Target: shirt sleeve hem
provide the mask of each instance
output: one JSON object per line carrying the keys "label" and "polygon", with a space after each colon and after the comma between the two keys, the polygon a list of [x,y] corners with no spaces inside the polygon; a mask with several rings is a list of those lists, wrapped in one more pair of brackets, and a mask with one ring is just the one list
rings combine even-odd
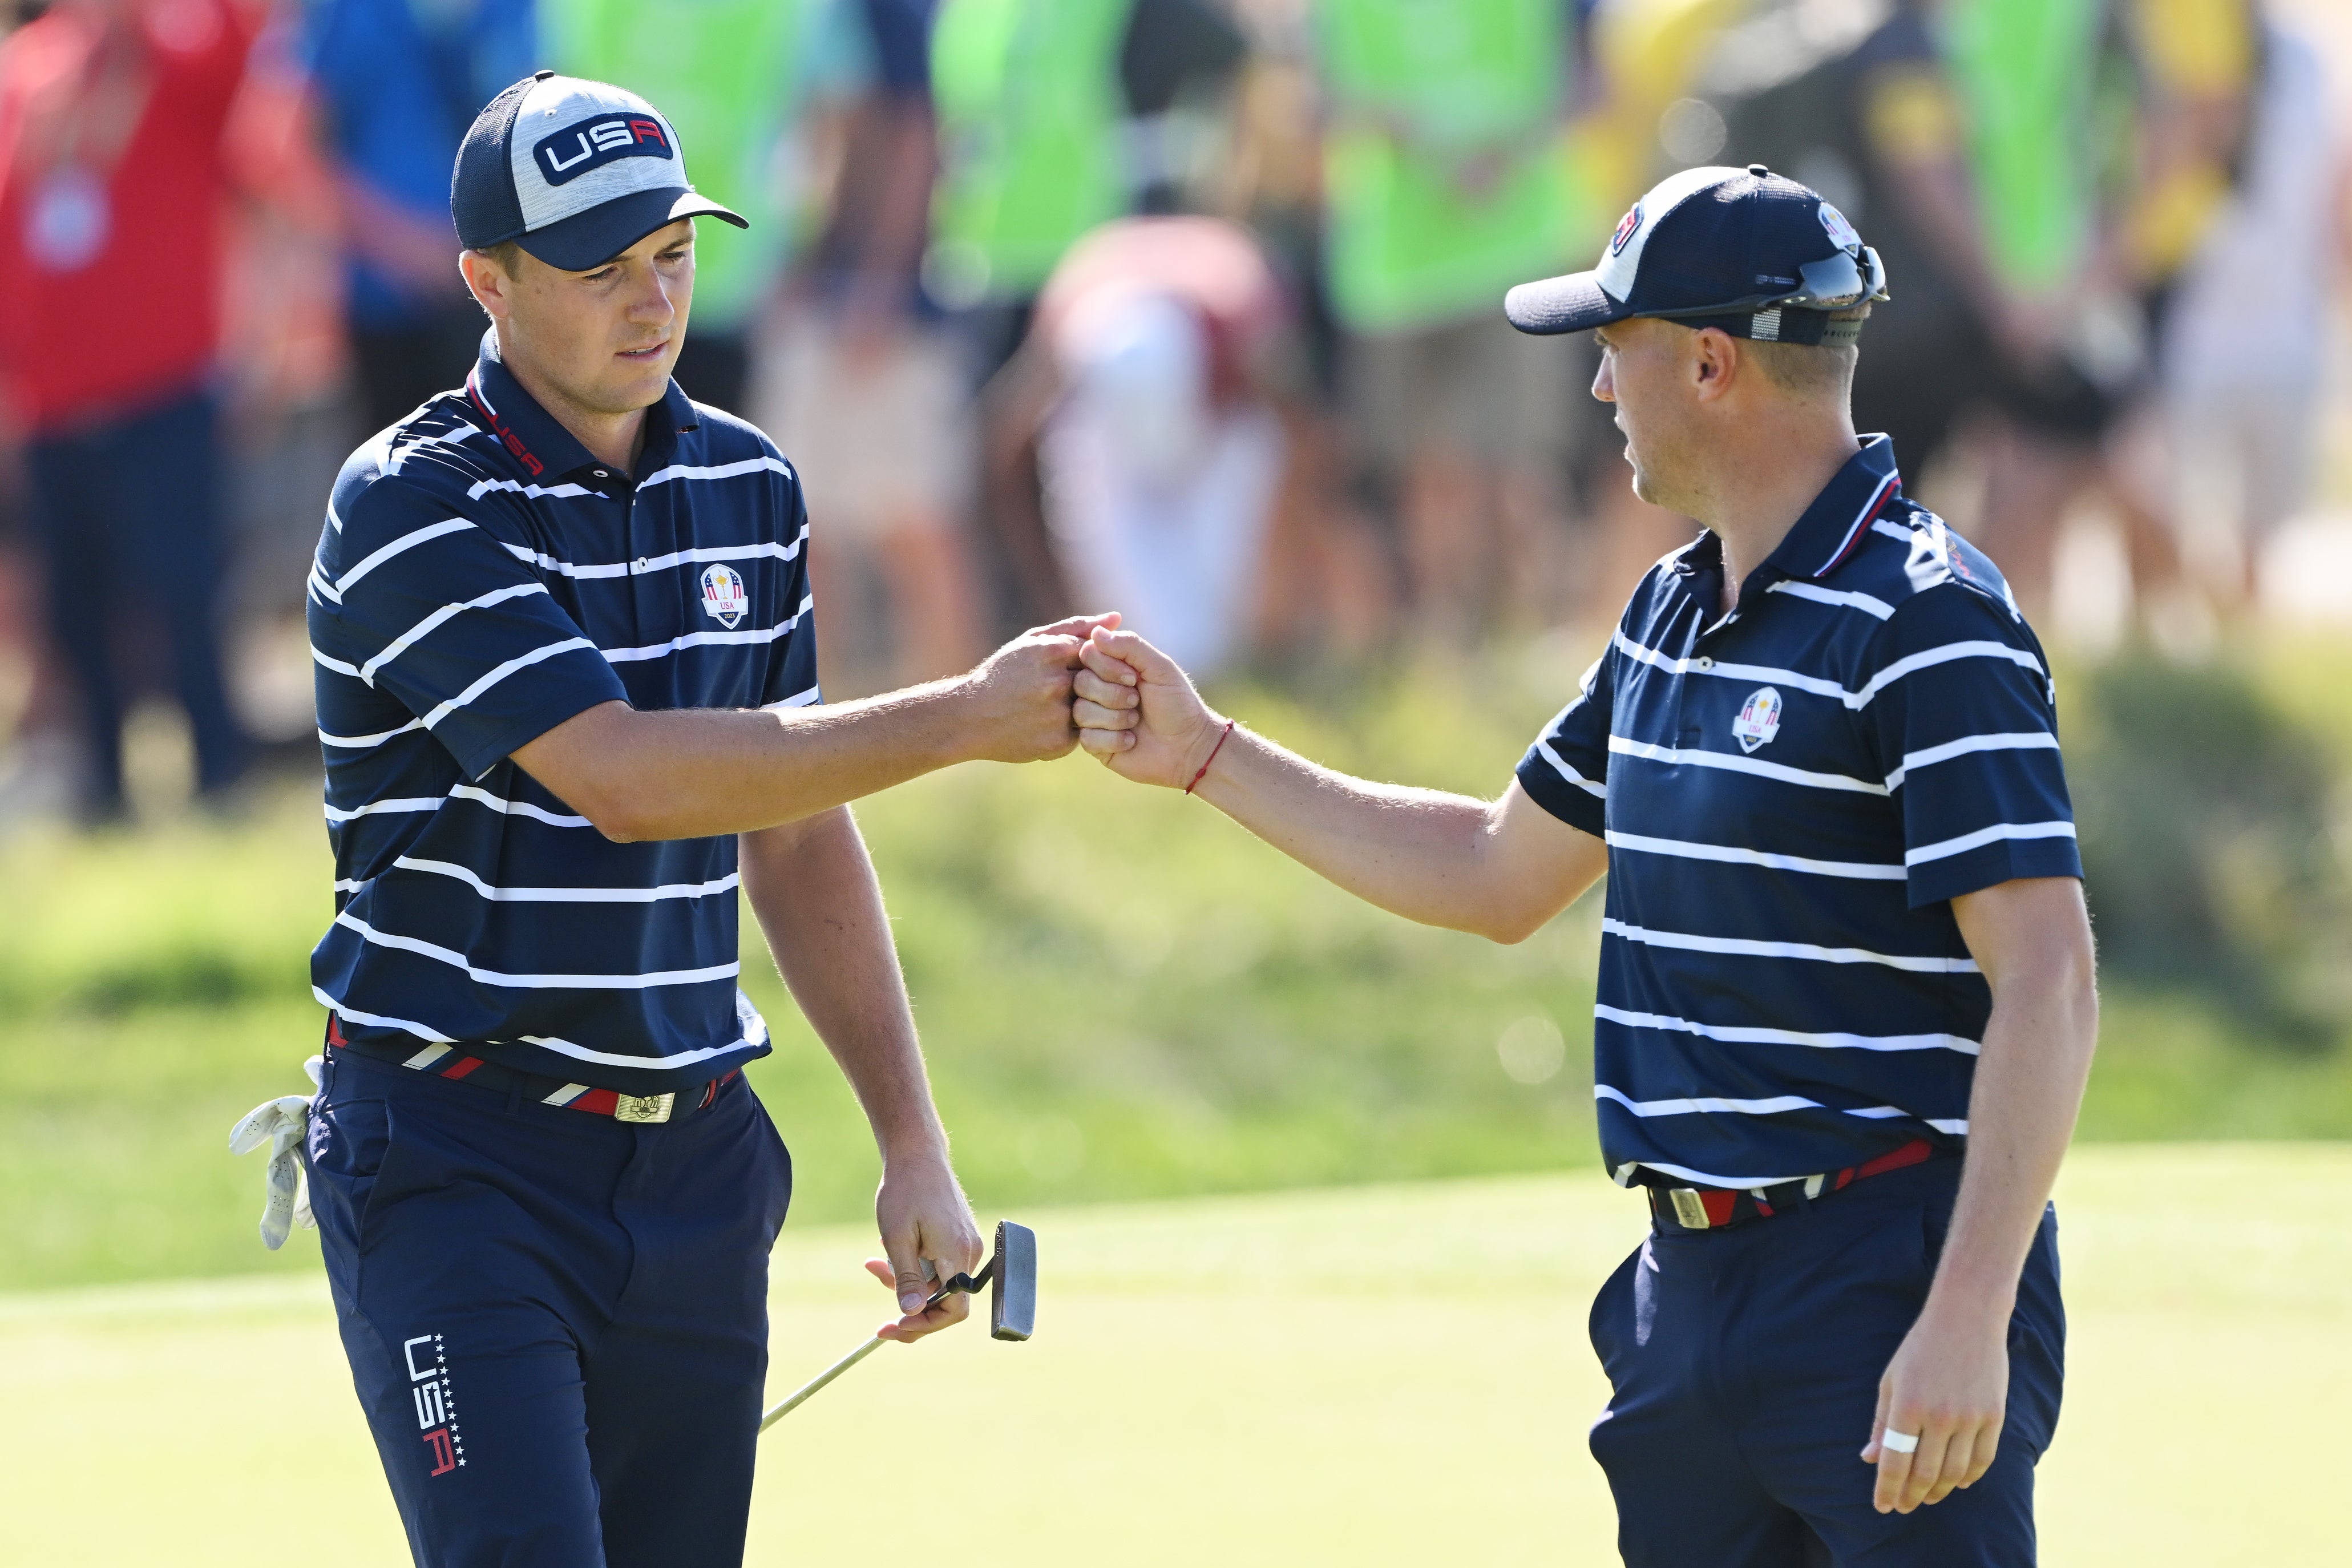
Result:
{"label": "shirt sleeve hem", "polygon": [[1605,837],[1606,803],[1562,779],[1538,756],[1522,761],[1515,774],[1526,793],[1549,814],[1568,825],[1597,837]]}
{"label": "shirt sleeve hem", "polygon": [[1908,904],[1914,908],[1946,900],[2011,880],[2059,877],[2083,878],[2079,848],[2073,838],[2000,841],[1912,869],[1908,879]]}
{"label": "shirt sleeve hem", "polygon": [[480,733],[457,758],[468,779],[478,781],[510,757],[513,752],[588,710],[612,700],[625,700],[625,696],[617,689],[600,689],[583,685],[549,692],[541,703],[497,730]]}

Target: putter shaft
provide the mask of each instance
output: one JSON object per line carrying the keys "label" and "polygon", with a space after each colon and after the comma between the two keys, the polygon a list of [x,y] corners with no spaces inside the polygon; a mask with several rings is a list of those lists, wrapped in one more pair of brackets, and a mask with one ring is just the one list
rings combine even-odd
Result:
{"label": "putter shaft", "polygon": [[[877,1334],[866,1340],[762,1415],[758,1430],[763,1432],[887,1342]],[[936,1307],[955,1293],[978,1293],[991,1279],[994,1264],[993,1258],[975,1276],[960,1274],[940,1286],[925,1303],[925,1311]]]}
{"label": "putter shaft", "polygon": [[763,1415],[759,1428],[762,1432],[869,1354],[886,1342],[877,1335],[869,1338],[775,1406]]}

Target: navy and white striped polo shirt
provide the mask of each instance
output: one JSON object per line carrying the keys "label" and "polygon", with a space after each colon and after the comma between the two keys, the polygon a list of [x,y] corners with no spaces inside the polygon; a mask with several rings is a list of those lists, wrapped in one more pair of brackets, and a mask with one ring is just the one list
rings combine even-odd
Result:
{"label": "navy and white striped polo shirt", "polygon": [[1901,494],[1891,442],[1875,437],[1846,465],[1744,585],[1737,612],[1720,616],[1721,544],[1711,531],[1657,563],[1632,597],[1611,646],[1517,768],[1524,790],[1559,819],[1607,840],[1609,870],[1596,1008],[1595,1083],[1603,1154],[1620,1182],[1647,1170],[1699,1184],[1743,1189],[1839,1170],[1921,1138],[1956,1151],[1967,1136],[1969,1089],[1990,994],[1953,918],[1950,899],[2012,879],[2081,875],[2046,660],[1999,574],[1985,556]]}
{"label": "navy and white striped polo shirt", "polygon": [[670,389],[647,413],[639,480],[604,466],[527,395],[498,357],[492,334],[465,387],[433,399],[353,454],[337,479],[311,577],[308,605],[338,914],[312,956],[313,988],[352,1043],[413,1054],[453,1043],[507,1066],[639,1094],[688,1089],[767,1052],[766,1026],[739,989],[736,845],[733,836],[616,845],[509,759],[516,749],[584,710],[619,698],[641,710],[784,708],[820,700],[805,552],[807,524],[799,479],[757,428]]}

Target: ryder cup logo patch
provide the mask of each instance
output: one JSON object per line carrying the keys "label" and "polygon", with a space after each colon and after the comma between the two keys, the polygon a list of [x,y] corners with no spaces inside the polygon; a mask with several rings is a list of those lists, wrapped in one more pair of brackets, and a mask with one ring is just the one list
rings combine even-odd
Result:
{"label": "ryder cup logo patch", "polygon": [[1837,208],[1824,200],[1818,208],[1818,217],[1832,241],[1841,248],[1858,256],[1863,247],[1863,240],[1858,232]]}
{"label": "ryder cup logo patch", "polygon": [[1751,753],[1774,739],[1780,727],[1783,705],[1780,694],[1774,688],[1766,687],[1758,689],[1749,695],[1730,728],[1744,752]]}
{"label": "ryder cup logo patch", "polygon": [[621,111],[601,114],[569,125],[537,142],[533,157],[549,185],[561,185],[614,162],[633,157],[672,159],[675,155],[664,126],[651,116]]}
{"label": "ryder cup logo patch", "polygon": [[738,572],[724,564],[714,564],[707,569],[701,577],[701,595],[705,612],[730,631],[743,617],[749,610],[748,592],[743,579]]}
{"label": "ryder cup logo patch", "polygon": [[1623,216],[1614,231],[1610,246],[1610,254],[1613,256],[1621,254],[1641,226],[1643,214],[1641,203],[1636,203]]}

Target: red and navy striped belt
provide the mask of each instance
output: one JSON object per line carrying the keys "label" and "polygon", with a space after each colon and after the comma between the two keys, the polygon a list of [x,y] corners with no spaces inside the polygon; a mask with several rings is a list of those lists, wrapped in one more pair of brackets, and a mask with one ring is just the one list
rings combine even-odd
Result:
{"label": "red and navy striped belt", "polygon": [[689,1091],[636,1095],[511,1068],[467,1053],[461,1046],[432,1044],[405,1058],[343,1041],[333,1020],[330,1019],[329,1055],[340,1050],[373,1061],[405,1068],[505,1094],[517,1091],[545,1105],[602,1116],[634,1124],[663,1124],[711,1105],[721,1088],[740,1075],[734,1068]]}
{"label": "red and navy striped belt", "polygon": [[1652,1215],[1663,1229],[1676,1232],[1700,1231],[1735,1226],[1806,1206],[1811,1201],[1846,1188],[1860,1180],[1925,1163],[1935,1154],[1934,1145],[1920,1138],[1854,1167],[1749,1190],[1654,1184],[1647,1188]]}

